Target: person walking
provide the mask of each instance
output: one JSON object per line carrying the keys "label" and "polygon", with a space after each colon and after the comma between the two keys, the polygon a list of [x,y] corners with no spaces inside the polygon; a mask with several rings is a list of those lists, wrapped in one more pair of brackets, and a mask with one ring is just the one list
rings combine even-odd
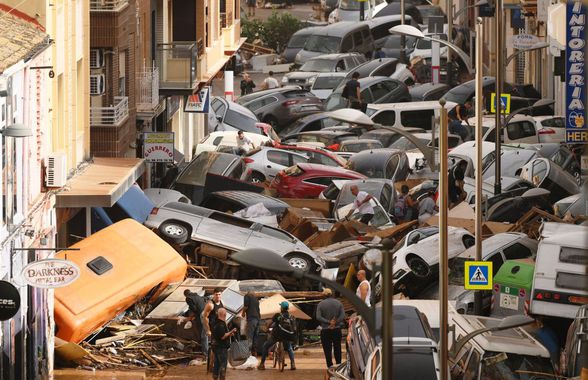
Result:
{"label": "person walking", "polygon": [[243,313],[246,319],[246,324],[247,338],[251,345],[250,349],[251,355],[256,356],[256,342],[259,332],[260,317],[260,313],[259,300],[252,291],[246,293],[244,300],[244,306]]}
{"label": "person walking", "polygon": [[250,17],[255,17],[256,5],[256,0],[247,0],[247,15]]}
{"label": "person walking", "polygon": [[251,94],[256,86],[252,79],[250,77],[248,73],[244,73],[240,85],[241,92],[241,96],[248,95],[246,94]]}
{"label": "person walking", "polygon": [[320,336],[327,366],[329,369],[333,364],[332,357],[334,353],[335,362],[337,365],[341,363],[342,358],[341,349],[341,345],[342,335],[341,330],[344,325],[345,315],[343,306],[341,302],[333,297],[332,289],[326,288],[322,293],[327,297],[319,303],[316,310],[316,318],[321,326]]}
{"label": "person walking", "polygon": [[352,185],[350,189],[351,193],[356,197],[349,212],[345,217],[346,219],[350,217],[356,210],[362,215],[359,221],[362,223],[367,224],[370,222],[374,215],[374,210],[370,202],[373,198],[373,196],[364,191],[360,191],[356,185]]}
{"label": "person walking", "polygon": [[422,225],[432,216],[434,215],[438,208],[434,199],[435,191],[430,190],[427,197],[420,201],[418,208],[419,208],[418,219],[419,224]]}
{"label": "person walking", "polygon": [[268,76],[269,77],[265,78],[262,84],[262,89],[272,89],[277,88],[280,86],[278,80],[272,75],[274,75],[273,71],[269,71]]}
{"label": "person walking", "polygon": [[229,331],[226,321],[227,310],[222,307],[217,310],[217,317],[212,328],[212,348],[214,355],[214,363],[212,372],[213,376],[213,380],[225,380],[228,357],[228,350],[230,347],[230,338],[236,334],[238,330],[235,328]]}
{"label": "person walking", "polygon": [[207,344],[208,340],[207,335],[202,323],[201,314],[204,309],[205,305],[205,301],[201,294],[191,292],[188,288],[184,292],[185,300],[188,306],[188,315],[194,317],[194,323],[196,327],[196,330],[200,332],[200,345],[204,355],[208,354]]}
{"label": "person walking", "polygon": [[224,307],[221,298],[223,288],[215,288],[212,295],[211,299],[207,302],[201,315],[202,320],[202,324],[206,335],[206,340],[202,347],[204,353],[208,358],[209,348],[209,344],[212,333],[211,327],[214,326],[218,317],[218,310]]}
{"label": "person walking", "polygon": [[280,303],[280,312],[274,315],[268,327],[268,332],[271,328],[271,334],[268,339],[264,344],[262,350],[262,354],[260,362],[258,366],[258,370],[265,370],[265,361],[269,352],[269,349],[278,341],[282,342],[284,349],[288,354],[291,362],[291,370],[296,370],[294,353],[291,342],[296,336],[296,320],[289,312],[289,304],[286,300]]}
{"label": "person walking", "polygon": [[360,84],[358,80],[360,76],[359,72],[354,72],[351,78],[345,85],[342,92],[341,96],[346,99],[347,99],[348,103],[348,107],[351,108],[361,110],[362,106]]}
{"label": "person walking", "polygon": [[359,270],[356,276],[359,283],[356,291],[356,295],[364,302],[365,302],[368,307],[371,307],[371,284],[367,279],[365,270]]}
{"label": "person walking", "polygon": [[464,141],[468,140],[470,134],[468,130],[463,124],[464,121],[468,126],[468,128],[472,128],[471,127],[468,120],[469,110],[471,107],[471,102],[467,102],[463,104],[458,104],[452,109],[448,112],[449,124],[449,129],[448,129],[450,133],[459,135],[462,139]]}

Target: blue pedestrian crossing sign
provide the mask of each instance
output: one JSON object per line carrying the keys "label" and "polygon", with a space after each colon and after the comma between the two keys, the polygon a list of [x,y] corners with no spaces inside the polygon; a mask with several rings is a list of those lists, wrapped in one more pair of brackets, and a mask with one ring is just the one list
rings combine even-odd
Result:
{"label": "blue pedestrian crossing sign", "polygon": [[465,261],[464,276],[465,289],[472,290],[491,290],[493,285],[492,280],[493,271],[492,270],[492,262],[480,261]]}
{"label": "blue pedestrian crossing sign", "polygon": [[[501,110],[501,114],[510,114],[511,99],[511,95],[503,93],[500,97]],[[492,113],[496,113],[496,97],[497,99],[496,93],[492,92],[491,95],[491,100],[490,104],[491,108],[490,112]]]}

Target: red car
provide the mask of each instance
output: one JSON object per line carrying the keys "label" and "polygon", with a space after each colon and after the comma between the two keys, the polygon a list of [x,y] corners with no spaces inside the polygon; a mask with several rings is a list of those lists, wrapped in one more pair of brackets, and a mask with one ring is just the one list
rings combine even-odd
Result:
{"label": "red car", "polygon": [[317,198],[322,191],[330,184],[332,180],[345,179],[364,179],[368,177],[350,170],[338,167],[334,167],[318,164],[301,163],[286,169],[278,173],[270,184],[270,188],[276,191],[278,197],[287,198]]}
{"label": "red car", "polygon": [[275,143],[274,146],[276,148],[291,151],[302,154],[309,157],[309,162],[314,163],[337,167],[344,167],[347,163],[345,159],[325,149],[306,146]]}

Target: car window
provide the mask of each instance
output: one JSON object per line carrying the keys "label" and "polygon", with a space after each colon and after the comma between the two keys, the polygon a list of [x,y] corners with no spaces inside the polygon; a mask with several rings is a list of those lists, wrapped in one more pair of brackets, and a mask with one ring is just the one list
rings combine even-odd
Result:
{"label": "car window", "polygon": [[260,108],[271,104],[277,102],[277,98],[272,96],[268,96],[251,102],[246,105],[247,108],[253,112],[254,112]]}
{"label": "car window", "polygon": [[490,261],[494,264],[492,265],[493,271],[493,276],[496,276],[497,273],[504,261],[501,254],[494,254],[494,255],[486,259],[485,261]]}
{"label": "car window", "polygon": [[383,98],[384,97],[389,93],[389,89],[384,85],[384,82],[378,82],[371,86],[370,87],[374,101],[378,101],[378,100]]}
{"label": "car window", "polygon": [[368,29],[362,29],[361,34],[362,32],[363,39],[367,41],[370,37],[370,33]]}
{"label": "car window", "polygon": [[391,179],[394,175],[397,169],[399,162],[399,155],[396,154],[392,156],[392,157],[388,162],[386,168],[386,178]]}
{"label": "car window", "polygon": [[222,140],[223,138],[223,136],[219,136],[215,138],[214,139],[212,143],[214,146],[218,146]]}
{"label": "car window", "polygon": [[361,95],[363,103],[372,103],[374,102],[374,98],[370,90],[371,89],[365,89],[361,91]]}
{"label": "car window", "polygon": [[565,119],[560,117],[556,117],[556,118],[547,119],[542,121],[541,125],[545,127],[556,128],[565,128]]}
{"label": "car window", "polygon": [[246,228],[252,228],[253,222],[235,217],[230,215],[218,212],[213,212],[209,217],[209,218],[223,223],[232,225],[237,227]]}
{"label": "car window", "polygon": [[535,184],[537,186],[542,183],[547,174],[548,174],[547,165],[544,160],[538,160],[533,163],[532,172],[531,182]]}
{"label": "car window", "polygon": [[563,168],[565,164],[569,158],[572,154],[573,153],[564,149],[559,149],[551,158],[552,161],[557,165]]}
{"label": "car window", "polygon": [[390,61],[378,67],[372,74],[372,76],[390,76],[396,71],[397,61]]}
{"label": "car window", "polygon": [[267,153],[267,159],[271,162],[280,165],[289,167],[290,166],[291,166],[289,162],[289,155],[287,152],[276,150],[269,150]]}
{"label": "car window", "polygon": [[496,156],[495,152],[491,152],[484,157],[482,161],[482,171],[486,171],[485,170],[489,165],[493,163],[496,157]]}
{"label": "car window", "polygon": [[352,50],[353,44],[351,35],[348,35],[343,39],[341,47],[341,52],[344,53],[348,52]]}
{"label": "car window", "polygon": [[383,207],[389,210],[391,205],[390,203],[392,195],[392,190],[390,186],[386,185],[385,185],[382,190],[380,201]]}
{"label": "car window", "polygon": [[427,130],[431,130],[433,121],[434,114],[434,110],[414,110],[412,111],[401,111],[400,115],[401,121],[401,125],[404,127],[414,127],[421,128]]}
{"label": "car window", "polygon": [[214,99],[211,103],[211,106],[213,110],[217,115],[221,116],[223,115],[219,115],[225,112],[224,111],[226,107],[222,101],[218,99]]}
{"label": "car window", "polygon": [[[453,365],[451,368],[451,379],[462,379],[465,371],[467,360],[469,358],[472,347],[470,343],[466,343],[462,348],[457,354]],[[459,335],[457,340],[461,339],[461,335]]]}
{"label": "car window", "polygon": [[396,112],[394,110],[390,110],[388,111],[382,111],[372,118],[373,121],[380,124],[388,126],[393,126],[395,123],[395,116]]}
{"label": "car window", "polygon": [[237,129],[242,130],[247,132],[258,133],[259,129],[256,127],[258,120],[249,117],[239,112],[234,111],[230,109],[226,112],[223,122]]}
{"label": "car window", "polygon": [[304,163],[308,162],[308,159],[305,157],[294,154],[289,154],[291,161],[288,166],[296,165],[297,164]]}
{"label": "car window", "polygon": [[294,241],[293,240],[288,234],[282,231],[266,226],[261,226],[260,230],[259,232],[263,233],[263,234],[271,236],[278,239],[290,242]]}
{"label": "car window", "polygon": [[346,62],[343,60],[339,60],[336,65],[335,67],[335,71],[337,72],[341,72],[346,71]]}
{"label": "car window", "polygon": [[[448,136],[448,148],[451,149],[456,147],[461,144],[459,143],[461,142],[460,137]],[[438,144],[438,139],[436,139],[437,141],[436,140],[437,144]],[[439,145],[435,145],[438,146],[440,146]]]}
{"label": "car window", "polygon": [[361,46],[363,43],[363,38],[361,32],[362,31],[358,31],[353,34],[353,38],[354,44],[356,48]]}
{"label": "car window", "polygon": [[536,134],[535,128],[532,122],[526,121],[517,122],[511,123],[507,125],[507,135],[510,140],[515,140],[533,136],[537,135]]}
{"label": "car window", "polygon": [[331,182],[332,180],[332,178],[328,177],[315,177],[313,178],[309,178],[304,180],[304,182],[310,183],[327,187]]}
{"label": "car window", "polygon": [[509,260],[526,258],[533,256],[531,250],[527,247],[519,243],[515,243],[507,247],[503,250],[506,260]]}

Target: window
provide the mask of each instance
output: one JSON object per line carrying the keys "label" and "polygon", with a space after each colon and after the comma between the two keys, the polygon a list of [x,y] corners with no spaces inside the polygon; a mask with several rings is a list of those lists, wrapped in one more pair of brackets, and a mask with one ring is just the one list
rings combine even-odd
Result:
{"label": "window", "polygon": [[561,247],[559,257],[559,261],[566,263],[579,264],[584,265],[588,265],[588,256],[585,251],[585,250],[577,248],[569,247]]}
{"label": "window", "polygon": [[398,83],[391,80],[387,80],[380,83],[387,89],[388,92],[392,92],[396,90],[397,89],[399,85]]}
{"label": "window", "polygon": [[286,166],[291,166],[289,163],[289,157],[288,153],[282,151],[274,150],[269,150],[267,153],[267,159],[271,162],[279,165]]}
{"label": "window", "polygon": [[394,126],[395,122],[395,111],[391,110],[389,111],[383,111],[379,113],[375,116],[373,117],[373,121],[380,124],[388,126]]}
{"label": "window", "polygon": [[389,77],[390,76],[396,71],[397,61],[392,61],[384,64],[380,66],[375,70],[373,71],[371,75],[374,76],[385,76]]}
{"label": "window", "polygon": [[434,110],[415,110],[413,111],[403,111],[400,113],[401,123],[403,127],[414,127],[421,128],[427,130],[431,130],[433,121],[432,119],[434,116]]}
{"label": "window", "polygon": [[336,65],[335,70],[337,72],[341,72],[345,71],[345,62],[343,60],[339,60]]}
{"label": "window", "polygon": [[313,178],[310,178],[303,181],[305,182],[317,185],[325,186],[325,187],[329,185],[331,183],[332,179],[333,178],[325,177],[317,177]]}
{"label": "window", "polygon": [[[448,137],[448,148],[451,149],[457,147],[459,144],[460,146],[461,138],[459,137]],[[436,146],[438,146],[439,142],[437,138],[436,141]]]}
{"label": "window", "polygon": [[541,122],[542,127],[557,128],[565,128],[565,122],[564,118],[558,117],[555,118],[547,119]]}
{"label": "window", "polygon": [[384,208],[388,211],[390,211],[391,210],[393,205],[391,203],[392,194],[392,190],[390,186],[386,185],[382,188],[382,192],[380,198],[380,202]]}
{"label": "window", "polygon": [[569,289],[584,291],[588,288],[588,276],[584,274],[557,272],[556,277],[556,286],[559,287]]}
{"label": "window", "polygon": [[551,158],[551,159],[555,164],[559,166],[564,167],[565,164],[573,153],[569,151],[564,149],[559,149]]}
{"label": "window", "polygon": [[214,139],[212,143],[214,146],[218,146],[222,140],[223,138],[223,136],[219,136],[215,138]]}
{"label": "window", "polygon": [[399,162],[399,157],[398,155],[394,155],[388,162],[386,168],[386,178],[391,179],[392,179],[397,169]]}
{"label": "window", "polygon": [[496,276],[497,272],[504,262],[501,253],[497,253],[485,260],[490,261],[494,264],[492,265],[493,271],[493,276]]}
{"label": "window", "polygon": [[289,165],[289,166],[294,165],[296,165],[300,163],[304,163],[308,162],[308,159],[306,157],[293,154],[289,154],[290,157],[292,162]]}
{"label": "window", "polygon": [[372,95],[371,91],[369,89],[365,89],[361,91],[361,95],[363,103],[372,103],[374,102],[374,98]]}
{"label": "window", "polygon": [[344,71],[346,71],[350,70],[356,66],[356,63],[354,57],[350,56],[351,57],[346,57],[344,60]]}
{"label": "window", "polygon": [[527,247],[519,243],[515,243],[507,247],[503,251],[506,260],[509,260],[527,258],[532,256],[531,250]]}
{"label": "window", "polygon": [[506,130],[507,128],[507,135],[510,140],[515,140],[524,138],[529,137],[536,136],[536,132],[533,123],[526,121],[518,122],[508,124]]}
{"label": "window", "polygon": [[371,86],[370,89],[372,93],[374,100],[377,101],[382,98],[386,96],[389,92],[389,91],[384,85],[382,81]]}
{"label": "window", "polygon": [[352,50],[353,44],[351,35],[348,35],[343,39],[341,47],[341,52],[344,53],[348,52]]}
{"label": "window", "polygon": [[353,38],[354,44],[356,48],[361,46],[363,43],[363,39],[362,35],[360,31],[353,33]]}
{"label": "window", "polygon": [[278,98],[271,96],[260,99],[259,99],[249,103],[246,107],[253,112],[254,112],[263,107],[278,101]]}
{"label": "window", "polygon": [[482,171],[486,171],[485,170],[489,165],[493,163],[496,157],[496,156],[495,152],[491,152],[483,158],[482,163]]}

